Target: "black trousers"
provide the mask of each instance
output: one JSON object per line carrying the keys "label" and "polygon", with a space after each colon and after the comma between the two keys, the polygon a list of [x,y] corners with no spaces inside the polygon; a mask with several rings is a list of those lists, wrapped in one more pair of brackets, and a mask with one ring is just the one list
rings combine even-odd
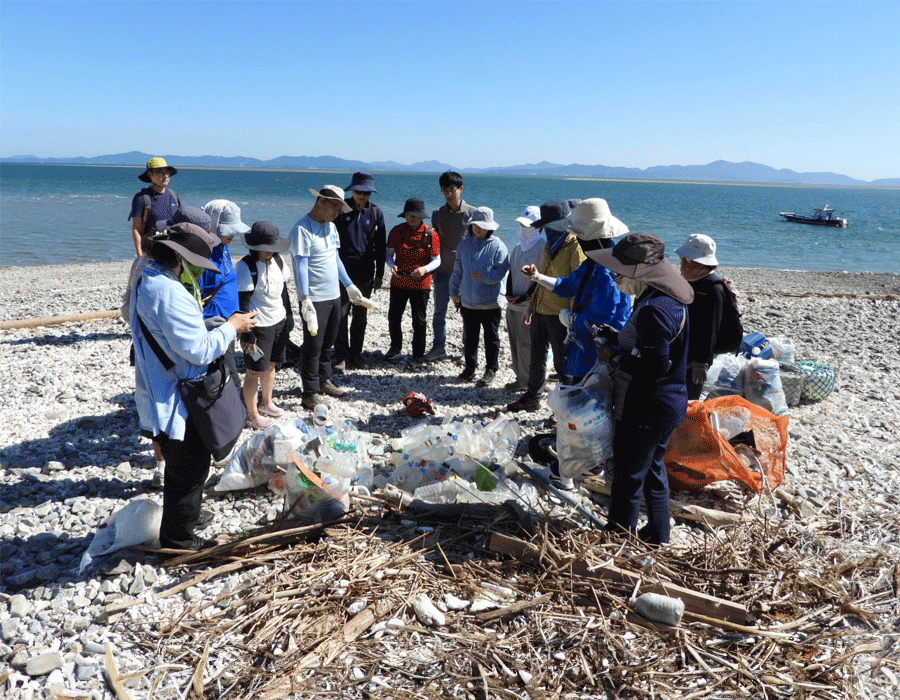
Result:
{"label": "black trousers", "polygon": [[426,318],[426,311],[430,290],[413,290],[398,287],[391,285],[388,318],[391,349],[403,349],[403,317],[408,302],[411,310],[413,335],[412,340],[412,354],[414,358],[422,358],[425,353],[427,323]]}
{"label": "black trousers", "polygon": [[548,348],[552,348],[554,367],[558,375],[562,377],[564,372],[565,339],[568,331],[559,321],[558,315],[552,315],[533,313],[531,319],[531,359],[528,386],[528,393],[533,396],[539,396],[546,378],[546,356]]}
{"label": "black trousers", "polygon": [[320,393],[322,384],[332,378],[332,351],[337,335],[340,317],[340,299],[336,298],[328,301],[313,302],[317,317],[318,325],[318,330],[315,336],[310,335],[306,323],[303,323],[303,344],[301,350],[301,375],[304,394]]}
{"label": "black trousers", "polygon": [[501,317],[501,311],[499,307],[495,309],[471,309],[464,307],[460,307],[463,323],[463,350],[465,366],[473,369],[478,366],[477,357],[480,333],[483,328],[485,343],[485,369],[497,371],[499,368],[499,356],[500,346],[499,329]]}
{"label": "black trousers", "polygon": [[163,547],[184,549],[190,547],[199,516],[204,486],[210,470],[211,455],[189,417],[186,422],[185,436],[181,441],[166,437],[159,440],[165,461],[162,520],[160,530],[160,542]]}
{"label": "black trousers", "polygon": [[[358,357],[362,353],[365,333],[367,325],[367,307],[351,304],[346,289],[341,285],[340,308],[340,319],[337,336],[334,346],[334,357],[335,363],[340,363],[351,357]],[[374,275],[372,263],[367,263],[361,266],[344,261],[345,268],[352,282],[365,297],[371,297],[374,285]]]}

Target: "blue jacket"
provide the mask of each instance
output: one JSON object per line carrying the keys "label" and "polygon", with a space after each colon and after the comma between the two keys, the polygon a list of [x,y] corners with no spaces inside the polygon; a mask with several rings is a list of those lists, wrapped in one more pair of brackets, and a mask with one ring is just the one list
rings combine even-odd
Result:
{"label": "blue jacket", "polygon": [[[209,363],[223,354],[236,336],[233,325],[225,323],[211,331],[207,330],[202,314],[195,300],[171,272],[153,262],[143,270],[141,277],[132,289],[130,304],[131,331],[135,349],[135,398],[142,432],[152,437],[164,434],[175,440],[183,440],[187,413],[177,388],[177,380],[196,378],[205,375]],[[167,371],[144,338],[137,315],[175,365],[172,371]]]}
{"label": "blue jacket", "polygon": [[[503,242],[492,235],[482,241],[469,235],[461,241],[457,250],[449,287],[451,297],[459,297],[463,306],[471,308],[484,308],[498,305],[498,299],[501,293],[501,284],[509,268],[509,257],[508,250]],[[475,281],[470,274],[475,271],[481,271],[480,281]]]}
{"label": "blue jacket", "polygon": [[205,318],[211,318],[217,316],[227,319],[239,309],[236,273],[227,244],[221,244],[215,248],[210,256],[210,260],[217,266],[221,273],[216,273],[210,270],[205,270],[200,279],[201,296],[204,298],[217,290],[216,296],[204,306],[203,314]]}
{"label": "blue jacket", "polygon": [[558,278],[553,292],[562,298],[573,298],[572,316],[575,338],[573,343],[567,346],[566,373],[576,377],[581,377],[587,374],[596,362],[596,348],[589,326],[607,324],[619,330],[624,326],[631,313],[631,302],[630,297],[618,291],[608,270],[599,264],[592,264],[586,261],[565,278]]}

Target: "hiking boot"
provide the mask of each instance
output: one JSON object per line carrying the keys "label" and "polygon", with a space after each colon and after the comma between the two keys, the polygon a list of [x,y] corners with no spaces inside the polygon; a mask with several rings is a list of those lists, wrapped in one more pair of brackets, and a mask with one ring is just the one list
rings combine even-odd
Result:
{"label": "hiking boot", "polygon": [[324,395],[319,393],[311,393],[303,393],[301,400],[301,405],[305,408],[312,411],[318,405],[324,403]]}
{"label": "hiking boot", "polygon": [[457,379],[458,381],[465,382],[472,381],[475,375],[475,371],[476,371],[474,367],[467,367],[458,375]]}
{"label": "hiking boot", "polygon": [[496,370],[490,369],[486,369],[484,373],[480,379],[476,382],[476,386],[482,387],[486,387],[491,385],[494,381],[496,377]]}
{"label": "hiking boot", "polygon": [[401,354],[401,350],[399,348],[391,347],[384,356],[386,360],[393,360],[397,358]]}
{"label": "hiking boot", "polygon": [[425,355],[425,359],[429,361],[438,361],[446,359],[449,357],[445,350],[443,346],[439,347],[434,347]]}
{"label": "hiking boot", "polygon": [[347,392],[347,390],[339,387],[333,383],[329,378],[322,385],[322,392],[329,396],[337,398],[343,397]]}
{"label": "hiking boot", "polygon": [[527,386],[515,380],[514,381],[508,382],[504,385],[504,389],[514,392],[521,392],[526,390]]}
{"label": "hiking boot", "polygon": [[354,356],[347,359],[346,364],[350,367],[354,369],[364,369],[367,367],[367,363],[359,356]]}
{"label": "hiking boot", "polygon": [[527,393],[522,395],[519,399],[507,405],[506,409],[510,412],[521,412],[519,411],[534,412],[540,408],[540,397],[530,395]]}

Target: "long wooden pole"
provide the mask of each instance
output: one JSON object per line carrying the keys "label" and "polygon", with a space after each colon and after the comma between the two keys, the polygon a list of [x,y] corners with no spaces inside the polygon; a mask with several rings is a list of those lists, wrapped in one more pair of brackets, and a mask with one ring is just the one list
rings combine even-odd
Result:
{"label": "long wooden pole", "polygon": [[112,318],[120,316],[120,311],[116,309],[112,310],[89,312],[59,316],[44,317],[29,319],[9,320],[0,322],[0,330],[7,330],[23,328],[32,328],[44,326],[56,325],[69,322],[79,322],[99,319]]}

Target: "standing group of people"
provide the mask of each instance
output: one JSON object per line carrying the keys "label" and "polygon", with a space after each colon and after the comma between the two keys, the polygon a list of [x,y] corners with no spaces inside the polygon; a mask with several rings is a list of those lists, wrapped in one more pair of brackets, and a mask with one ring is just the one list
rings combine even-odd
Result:
{"label": "standing group of people", "polygon": [[[203,376],[209,363],[226,354],[236,382],[240,382],[233,358],[235,340],[239,341],[247,369],[242,388],[251,428],[265,428],[285,413],[272,398],[276,367],[283,361],[294,318],[286,287],[292,274],[296,285],[303,336],[300,365],[303,406],[312,410],[324,394],[339,398],[347,392],[332,381],[336,369],[362,367],[370,294],[381,287],[386,266],[390,274],[388,361],[402,354],[404,309],[409,306],[412,318],[412,363],[447,359],[446,315],[451,301],[462,317],[463,369],[457,380],[476,381],[480,338],[484,337],[484,370],[476,384],[489,387],[495,380],[500,358],[501,286],[505,279],[506,321],[514,379],[505,388],[523,393],[506,408],[513,412],[538,410],[546,381],[547,355],[551,350],[558,380],[577,383],[599,362],[610,366],[616,422],[613,493],[609,525],[656,543],[668,542],[668,487],[662,460],[670,435],[685,415],[688,398],[711,359],[710,333],[690,331],[715,325],[717,291],[709,279],[717,264],[713,239],[695,234],[680,249],[682,277],[666,259],[663,241],[649,234],[630,234],[603,199],[557,200],[526,207],[519,219],[519,241],[510,253],[495,233],[499,226],[490,207],[473,207],[462,200],[463,178],[456,172],[442,173],[439,182],[445,204],[428,215],[422,199],[408,198],[399,217],[405,221],[386,232],[383,213],[369,198],[377,191],[370,174],[354,173],[348,191],[330,184],[311,192],[316,198],[312,209],[283,237],[272,222],[242,223],[238,206],[227,200],[213,200],[200,209],[184,206],[167,184],[177,171],[161,158],[151,158],[139,179],[151,185],[135,195],[129,217],[136,255],[122,312],[132,329],[136,372],[136,398],[142,431],[153,439],[158,460],[165,468],[162,545],[193,550],[209,544],[195,535],[202,489],[212,460],[177,394],[177,380]],[[228,245],[238,233],[251,252],[233,266]],[[432,346],[426,353],[427,304],[433,287]],[[647,501],[649,525],[635,532],[641,497]],[[175,362],[171,371],[161,363],[159,349]],[[704,303],[692,307],[696,289]],[[280,254],[290,253],[290,266]]]}

